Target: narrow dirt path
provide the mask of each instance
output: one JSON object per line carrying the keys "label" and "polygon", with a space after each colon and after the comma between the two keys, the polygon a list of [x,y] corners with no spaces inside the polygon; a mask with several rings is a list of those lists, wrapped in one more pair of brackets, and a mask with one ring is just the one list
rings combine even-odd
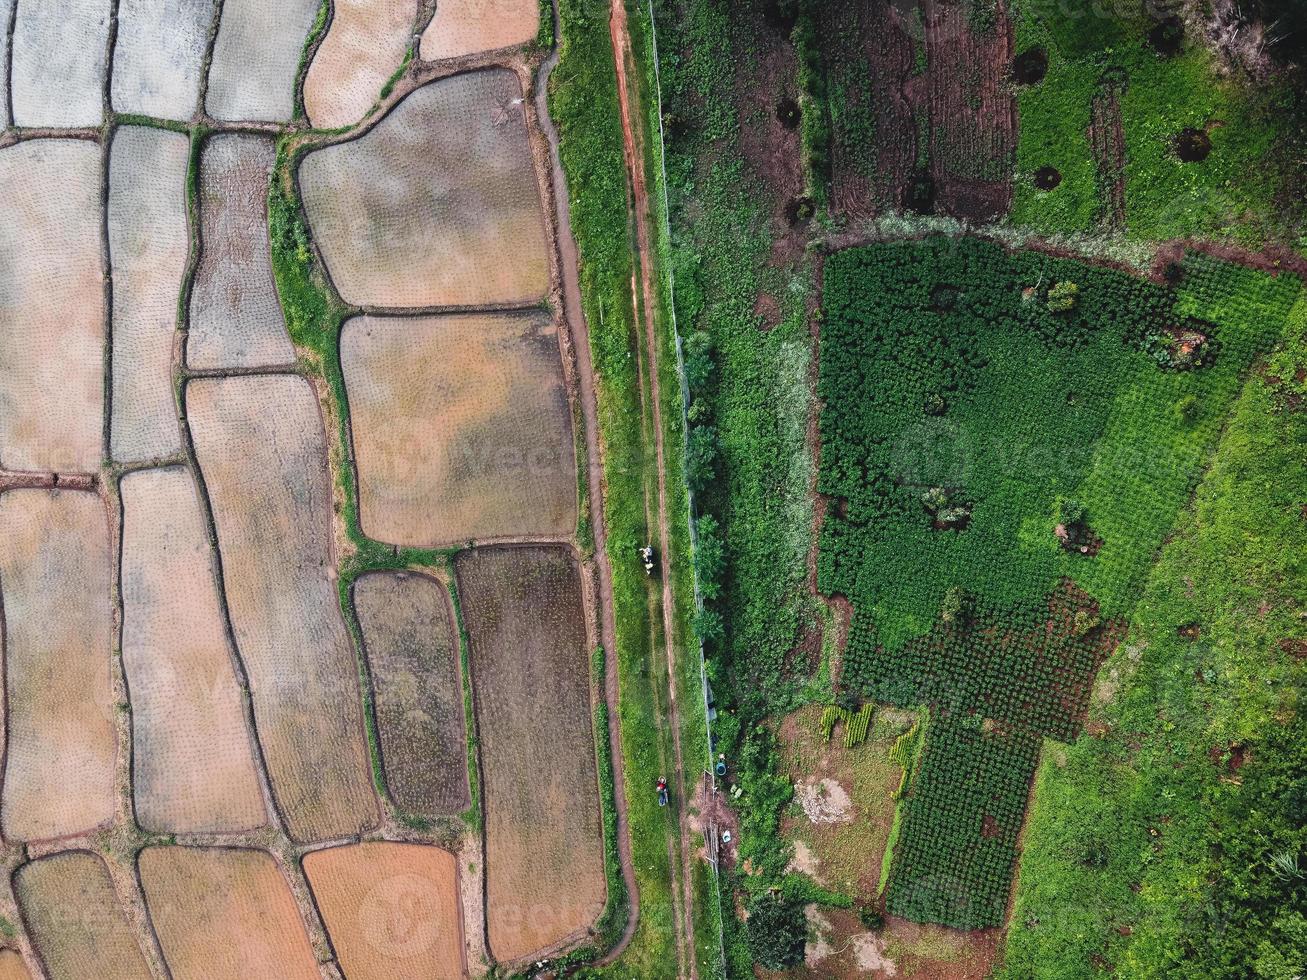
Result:
{"label": "narrow dirt path", "polygon": [[572,231],[567,186],[560,159],[558,132],[547,109],[548,81],[560,58],[561,23],[556,0],[552,5],[556,46],[541,66],[534,94],[538,122],[549,143],[563,296],[564,314],[575,358],[587,454],[588,493],[598,582],[601,638],[606,654],[605,698],[609,720],[609,750],[612,758],[619,856],[629,904],[629,914],[621,938],[607,956],[616,958],[628,947],[638,925],[640,904],[638,886],[635,876],[624,777],[624,763],[620,738],[619,700],[620,690],[615,635],[615,621],[611,569],[607,552],[607,532],[604,511],[604,489],[593,365],[579,284],[579,254]]}
{"label": "narrow dirt path", "polygon": [[679,708],[676,695],[678,673],[669,554],[670,540],[667,515],[666,466],[658,371],[655,278],[651,225],[652,217],[647,188],[643,131],[632,115],[634,79],[633,58],[624,0],[611,0],[610,30],[616,65],[626,161],[636,239],[641,302],[635,304],[647,351],[643,360],[653,424],[657,474],[657,527],[659,538],[659,570],[662,586],[662,627],[668,675],[668,702],[667,721],[671,734],[676,768],[672,780],[679,827],[681,875],[680,923],[677,937],[678,949],[688,970],[682,974],[697,979],[693,913],[693,872],[694,852],[688,821],[688,793],[682,753]]}

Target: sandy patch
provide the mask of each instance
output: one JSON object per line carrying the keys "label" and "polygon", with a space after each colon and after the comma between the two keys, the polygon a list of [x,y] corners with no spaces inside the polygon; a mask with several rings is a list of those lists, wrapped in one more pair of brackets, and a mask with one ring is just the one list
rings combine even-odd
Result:
{"label": "sandy patch", "polygon": [[812,782],[802,782],[795,786],[795,795],[809,821],[815,824],[826,824],[841,823],[851,819],[852,801],[848,792],[837,780],[828,777]]}

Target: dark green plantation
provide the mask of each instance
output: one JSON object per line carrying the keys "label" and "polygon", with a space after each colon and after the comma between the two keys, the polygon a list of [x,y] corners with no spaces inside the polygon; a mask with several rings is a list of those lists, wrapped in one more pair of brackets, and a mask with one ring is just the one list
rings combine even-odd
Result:
{"label": "dark green plantation", "polygon": [[980,238],[934,238],[850,249],[830,257],[825,267],[820,378],[822,458],[818,490],[832,499],[820,540],[819,590],[848,596],[854,608],[841,685],[858,696],[903,706],[929,704],[942,720],[930,727],[921,774],[909,799],[888,893],[888,910],[909,918],[968,928],[1002,925],[1023,811],[1042,735],[1070,742],[1077,736],[1098,667],[1118,641],[1155,556],[1196,484],[1253,357],[1273,344],[1299,292],[1297,279],[1251,272],[1195,255],[1165,270],[1166,285],[1111,269],[1028,251],[1011,253]]}

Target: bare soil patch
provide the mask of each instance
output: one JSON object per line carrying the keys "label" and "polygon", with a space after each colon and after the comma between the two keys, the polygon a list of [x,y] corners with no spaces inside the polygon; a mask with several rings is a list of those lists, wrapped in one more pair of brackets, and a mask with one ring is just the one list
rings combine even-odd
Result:
{"label": "bare soil patch", "polygon": [[296,360],[272,274],[267,224],[267,197],[275,156],[274,141],[269,137],[241,134],[220,134],[209,137],[202,146],[200,164],[200,260],[191,294],[187,358],[188,366],[199,368],[243,368],[291,364]]}
{"label": "bare soil patch", "polygon": [[217,590],[213,555],[193,477],[182,467],[132,472],[122,479],[122,654],[132,708],[133,782],[137,818],[145,829],[166,833],[235,832],[261,827],[268,821],[256,766],[252,732],[248,732]]}
{"label": "bare soil patch", "polygon": [[118,462],[140,462],[182,451],[182,442],[171,376],[174,342],[176,338],[178,297],[190,253],[186,193],[190,142],[185,135],[147,127],[122,127],[115,131],[110,158],[107,221],[113,285],[111,456]]}
{"label": "bare soil patch", "polygon": [[468,633],[484,779],[488,934],[495,959],[509,964],[553,948],[586,930],[601,912],[606,894],[590,693],[588,645],[579,569],[570,548],[537,546],[485,548],[460,553],[456,561],[459,592]]}
{"label": "bare soil patch", "polygon": [[6,838],[22,841],[57,838],[93,829],[113,819],[115,799],[114,779],[117,748],[111,675],[112,644],[111,567],[107,515],[98,495],[79,491],[19,489],[0,494],[0,590],[3,600],[7,738],[3,800],[0,804],[0,818]]}
{"label": "bare soil patch", "polygon": [[548,287],[548,252],[541,201],[528,143],[520,83],[511,70],[493,69],[448,77],[415,90],[364,136],[307,154],[300,168],[301,189],[312,231],[341,298],[357,306],[387,308],[529,304],[542,298]]}
{"label": "bare soil patch", "polygon": [[0,949],[0,980],[30,980],[30,973],[22,956],[19,952],[11,949]]}
{"label": "bare soil patch", "polygon": [[375,825],[378,816],[364,734],[357,661],[342,618],[337,592],[330,518],[332,503],[325,435],[316,396],[301,377],[269,375],[191,381],[186,388],[187,409],[199,464],[212,506],[232,627],[250,684],[254,715],[278,806],[294,840],[323,840],[350,835]]}
{"label": "bare soil patch", "polygon": [[353,585],[352,600],[361,627],[374,693],[375,714],[386,784],[395,803],[408,812],[429,816],[461,813],[470,806],[465,715],[458,644],[448,592],[438,580],[420,573],[386,572],[363,575]]}
{"label": "bare soil patch", "polygon": [[[0,150],[0,187],[4,188],[5,221],[0,222],[0,381],[0,466],[6,469],[75,472],[97,471],[101,456],[106,316],[100,219],[101,154],[97,144],[76,140],[31,140]],[[30,10],[57,8],[28,4]]]}
{"label": "bare soil patch", "polygon": [[29,0],[18,5],[12,40],[11,92],[15,125],[38,127],[98,127],[103,119],[103,90],[106,78],[106,59],[112,0],[77,0],[61,3]]}
{"label": "bare soil patch", "polygon": [[304,82],[304,104],[310,122],[318,128],[335,128],[359,122],[379,98],[382,87],[403,61],[411,39],[417,8],[414,0],[335,0],[329,31],[315,53]]}
{"label": "bare soil patch", "polygon": [[464,976],[464,952],[457,863],[453,854],[432,846],[377,841],[313,852],[304,858],[304,869],[344,974],[353,980],[450,980]]}
{"label": "bare soil patch", "polygon": [[191,119],[197,109],[206,51],[217,8],[217,0],[119,0],[111,86],[113,108],[117,111],[182,121]]}
{"label": "bare soil patch", "polygon": [[222,120],[290,122],[294,110],[294,88],[303,45],[320,7],[320,0],[224,0],[209,73],[206,108],[209,115]]}
{"label": "bare soil patch", "polygon": [[174,980],[245,980],[274,976],[282,980],[320,980],[317,962],[287,880],[272,858],[263,851],[229,848],[165,847],[148,847],[138,856],[139,872],[150,916],[164,957]]}
{"label": "bare soil patch", "polygon": [[556,327],[548,314],[536,312],[523,315],[482,315],[409,318],[358,317],[345,324],[341,350],[359,478],[362,527],[370,537],[397,544],[432,547],[514,536],[570,537],[577,518],[577,473],[572,420]]}
{"label": "bare soil patch", "polygon": [[445,0],[437,5],[436,13],[421,39],[420,57],[427,61],[461,57],[465,55],[520,45],[535,39],[539,29],[540,5],[538,0]]}
{"label": "bare soil patch", "polygon": [[23,918],[50,980],[150,980],[151,974],[133,929],[123,911],[103,859],[91,852],[73,851],[42,858],[21,866],[14,876],[14,890]]}

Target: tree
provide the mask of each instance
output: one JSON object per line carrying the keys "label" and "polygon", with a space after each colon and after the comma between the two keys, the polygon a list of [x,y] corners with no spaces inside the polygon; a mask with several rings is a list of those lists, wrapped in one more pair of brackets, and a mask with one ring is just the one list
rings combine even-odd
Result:
{"label": "tree", "polygon": [[797,965],[803,961],[807,934],[807,925],[802,906],[797,902],[789,901],[778,895],[768,893],[758,897],[751,903],[746,927],[748,948],[755,961],[767,969],[783,969]]}

